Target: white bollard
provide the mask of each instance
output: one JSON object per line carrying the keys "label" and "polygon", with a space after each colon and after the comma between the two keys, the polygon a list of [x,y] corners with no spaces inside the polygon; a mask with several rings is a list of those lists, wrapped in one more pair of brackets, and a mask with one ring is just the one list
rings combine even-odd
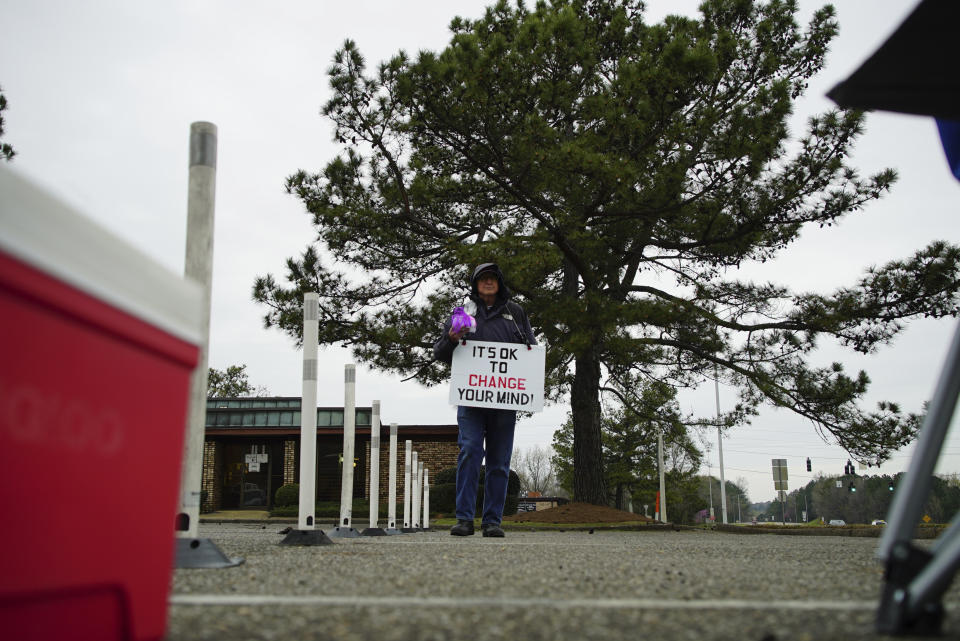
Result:
{"label": "white bollard", "polygon": [[429,529],[429,472],[428,468],[424,468],[422,477],[423,487],[423,510],[422,527],[425,531]]}
{"label": "white bollard", "polygon": [[397,466],[396,462],[397,454],[397,435],[398,425],[393,422],[390,426],[389,461],[388,466],[388,525],[387,529],[388,533],[394,534],[399,532],[396,527],[396,497],[397,475]]}
{"label": "white bollard", "polygon": [[316,448],[317,436],[316,417],[317,413],[318,331],[319,298],[317,292],[304,293],[303,364],[302,397],[301,403],[299,497],[298,529],[305,530],[314,529],[315,523],[316,487]]}
{"label": "white bollard", "polygon": [[175,519],[175,553],[174,566],[178,568],[220,568],[231,567],[243,562],[241,557],[227,558],[210,539],[197,539],[201,492],[208,378],[209,331],[212,287],[217,139],[217,126],[208,122],[193,122],[190,128],[187,227],[184,276],[199,284],[201,291],[200,312],[201,316],[199,352],[196,368],[191,375],[178,510]]}
{"label": "white bollard", "polygon": [[388,533],[378,526],[379,508],[379,474],[380,452],[380,401],[374,400],[372,404],[371,429],[369,492],[369,526],[361,532],[361,536],[384,536]]}
{"label": "white bollard", "polygon": [[315,528],[316,474],[317,410],[318,335],[319,301],[317,293],[308,292],[304,294],[303,313],[303,362],[300,436],[298,525],[296,530],[289,531],[280,544],[299,546],[329,545],[333,543],[322,530]]}
{"label": "white bollard", "polygon": [[413,450],[412,457],[412,464],[413,478],[411,491],[412,493],[412,519],[411,527],[417,531],[420,527],[420,501],[421,497],[420,492],[420,470],[422,466],[418,461],[418,453]]}
{"label": "white bollard", "polygon": [[419,461],[417,469],[417,482],[416,486],[417,494],[417,506],[416,517],[418,529],[422,530],[423,526],[422,515],[422,510],[423,504],[422,500],[423,496],[423,475],[424,465],[422,461]]}
{"label": "white bollard", "polygon": [[423,525],[422,514],[423,504],[422,500],[423,496],[423,477],[424,465],[422,461],[418,463],[417,499],[417,514],[418,528],[422,531]]}
{"label": "white bollard", "polygon": [[405,445],[404,470],[404,503],[403,528],[407,529],[411,528],[410,511],[411,489],[411,470],[412,440],[406,440]]}
{"label": "white bollard", "polygon": [[201,313],[201,329],[202,341],[196,368],[191,376],[189,408],[181,476],[180,504],[177,517],[176,536],[194,539],[198,534],[206,411],[209,333],[213,264],[217,136],[217,126],[207,122],[193,122],[190,127],[190,145],[187,214],[187,227],[184,276],[199,284],[202,292]]}
{"label": "white bollard", "polygon": [[369,503],[370,507],[369,512],[369,527],[374,528],[378,527],[379,505],[379,483],[380,443],[380,401],[374,400],[372,406],[371,431],[370,478],[369,484],[370,488]]}
{"label": "white bollard", "polygon": [[355,421],[356,417],[355,404],[356,366],[348,363],[345,367],[345,397],[343,413],[343,422],[344,428],[343,437],[340,517],[337,525],[329,534],[329,538],[353,538],[361,535],[351,526],[352,514],[355,444]]}

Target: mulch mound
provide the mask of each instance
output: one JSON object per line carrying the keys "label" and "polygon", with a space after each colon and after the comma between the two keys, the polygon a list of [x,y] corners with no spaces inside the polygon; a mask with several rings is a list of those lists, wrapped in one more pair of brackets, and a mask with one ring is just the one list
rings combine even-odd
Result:
{"label": "mulch mound", "polygon": [[572,524],[589,523],[654,522],[653,519],[637,514],[609,507],[577,502],[542,510],[527,512],[521,512],[514,515],[504,517],[504,521]]}

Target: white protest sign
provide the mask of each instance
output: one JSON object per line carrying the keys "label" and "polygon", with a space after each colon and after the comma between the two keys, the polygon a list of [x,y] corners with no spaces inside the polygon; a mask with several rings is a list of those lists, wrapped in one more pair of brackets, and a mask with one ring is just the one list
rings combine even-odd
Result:
{"label": "white protest sign", "polygon": [[450,404],[501,409],[510,409],[534,412],[542,411],[544,402],[545,348],[539,344],[528,347],[524,344],[474,341],[468,339],[465,344],[459,344],[453,352],[449,400]]}

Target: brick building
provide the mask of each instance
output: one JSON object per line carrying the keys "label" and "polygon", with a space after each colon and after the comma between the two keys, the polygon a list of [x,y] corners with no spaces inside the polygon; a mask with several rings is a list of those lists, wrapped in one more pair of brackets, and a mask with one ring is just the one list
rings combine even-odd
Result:
{"label": "brick building", "polygon": [[[262,398],[208,398],[207,405],[202,483],[204,512],[226,509],[268,509],[272,507],[274,494],[281,485],[299,482],[299,460],[301,401],[300,397],[266,397]],[[343,439],[343,407],[322,407],[317,409],[316,484],[318,501],[340,501]],[[455,466],[458,452],[456,425],[398,425],[397,492],[402,497],[404,480],[403,469],[405,440],[411,440],[419,458],[430,471],[431,476],[443,469]],[[369,468],[371,437],[371,407],[356,407],[354,498],[369,498]],[[380,500],[385,503],[388,493],[389,445],[390,426],[389,417],[381,416]]]}

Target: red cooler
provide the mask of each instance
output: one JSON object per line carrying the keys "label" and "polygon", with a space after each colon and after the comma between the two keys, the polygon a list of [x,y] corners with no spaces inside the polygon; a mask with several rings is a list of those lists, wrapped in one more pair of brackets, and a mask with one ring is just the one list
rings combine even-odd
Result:
{"label": "red cooler", "polygon": [[0,510],[0,637],[13,640],[121,639],[142,640],[162,639],[165,631],[190,375],[198,359],[201,291],[9,170],[0,167]]}

